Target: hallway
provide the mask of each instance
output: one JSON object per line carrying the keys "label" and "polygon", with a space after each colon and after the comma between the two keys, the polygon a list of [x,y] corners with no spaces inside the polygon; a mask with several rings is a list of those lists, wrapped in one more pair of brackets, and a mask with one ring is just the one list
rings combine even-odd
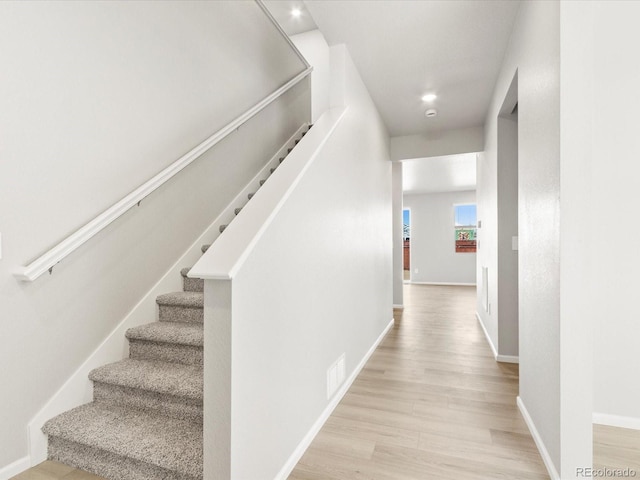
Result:
{"label": "hallway", "polygon": [[[292,473],[288,480],[438,480],[549,479],[546,470],[515,404],[518,387],[517,365],[495,363],[475,315],[475,289],[471,287],[451,287],[404,284],[405,311],[396,315],[396,324],[383,341]],[[635,432],[596,425],[595,467],[629,467],[639,471],[640,436]],[[47,461],[17,476],[14,480],[99,480],[100,477],[54,462]]]}
{"label": "hallway", "polygon": [[341,480],[348,479],[405,480],[428,479],[432,480],[529,479],[549,479],[546,469],[516,405],[518,390],[518,365],[496,363],[475,316],[476,288],[404,284],[404,311],[396,314],[396,323],[369,361],[294,470],[288,480]]}

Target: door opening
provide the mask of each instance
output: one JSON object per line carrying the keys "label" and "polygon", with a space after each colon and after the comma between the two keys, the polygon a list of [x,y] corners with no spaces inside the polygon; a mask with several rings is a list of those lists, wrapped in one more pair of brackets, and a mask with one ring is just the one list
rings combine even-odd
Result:
{"label": "door opening", "polygon": [[498,132],[497,156],[498,172],[497,186],[498,206],[498,240],[497,261],[498,299],[498,357],[500,361],[514,362],[519,360],[519,258],[518,252],[519,234],[518,143],[518,93],[516,73],[509,88],[499,115],[497,124]]}
{"label": "door opening", "polygon": [[411,280],[411,276],[410,247],[410,210],[404,208],[403,213],[403,277],[404,281],[408,282]]}

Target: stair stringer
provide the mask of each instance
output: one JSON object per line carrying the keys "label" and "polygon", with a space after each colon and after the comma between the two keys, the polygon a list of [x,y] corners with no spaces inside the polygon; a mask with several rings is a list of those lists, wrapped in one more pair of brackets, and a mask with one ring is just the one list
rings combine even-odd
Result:
{"label": "stair stringer", "polygon": [[28,425],[29,462],[32,467],[47,459],[47,437],[41,430],[46,421],[66,411],[92,401],[93,397],[93,383],[89,378],[89,373],[100,366],[120,360],[128,356],[128,342],[124,333],[130,328],[145,324],[158,318],[156,298],[163,293],[182,290],[182,278],[180,271],[184,265],[194,265],[202,255],[201,245],[213,243],[220,235],[219,228],[220,224],[229,224],[236,216],[235,209],[246,204],[248,194],[256,192],[260,186],[260,180],[266,178],[270,173],[270,169],[278,166],[280,158],[287,155],[287,150],[295,145],[295,141],[307,128],[309,124],[303,124],[298,129],[234,198],[213,221],[210,225],[191,245],[125,317],[107,336],[103,342],[99,345],[32,419]]}

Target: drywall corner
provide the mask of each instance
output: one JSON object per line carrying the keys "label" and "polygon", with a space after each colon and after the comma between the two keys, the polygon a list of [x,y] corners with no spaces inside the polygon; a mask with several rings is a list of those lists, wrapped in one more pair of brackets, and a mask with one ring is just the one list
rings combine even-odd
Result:
{"label": "drywall corner", "polygon": [[318,29],[291,36],[291,40],[313,68],[311,75],[311,103],[312,123],[315,123],[325,111],[329,108],[330,102],[331,76],[331,70],[330,49],[324,37]]}
{"label": "drywall corner", "polygon": [[346,106],[346,66],[345,68],[347,52],[345,44],[330,46],[330,82],[329,101],[330,107],[342,107]]}
{"label": "drywall corner", "polygon": [[484,150],[484,126],[471,127],[419,134],[391,137],[390,144],[391,160],[401,160],[450,155],[455,154],[472,153]]}

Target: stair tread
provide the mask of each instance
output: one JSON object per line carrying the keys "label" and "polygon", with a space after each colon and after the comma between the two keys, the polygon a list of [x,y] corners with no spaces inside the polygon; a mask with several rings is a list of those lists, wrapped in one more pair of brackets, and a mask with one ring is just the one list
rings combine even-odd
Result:
{"label": "stair tread", "polygon": [[178,306],[197,308],[203,308],[204,302],[202,292],[185,292],[181,291],[179,292],[175,292],[159,295],[156,300],[159,305]]}
{"label": "stair tread", "polygon": [[126,338],[131,339],[161,343],[165,343],[203,347],[203,324],[180,322],[154,322],[129,329],[125,333]]}
{"label": "stair tread", "polygon": [[89,375],[90,380],[120,386],[145,390],[162,394],[167,394],[199,400],[203,398],[203,366],[138,359],[125,359],[92,370]]}
{"label": "stair tread", "polygon": [[[187,278],[193,278],[191,277],[187,277],[191,269],[190,267],[184,267],[186,268],[182,268],[180,272],[182,277]],[[195,279],[199,279],[197,277],[193,277]]]}
{"label": "stair tread", "polygon": [[92,402],[73,409],[57,416],[45,423],[42,430],[45,434],[59,437],[74,442],[154,465],[183,474],[201,478],[203,461],[202,424],[195,423],[148,412]]}

